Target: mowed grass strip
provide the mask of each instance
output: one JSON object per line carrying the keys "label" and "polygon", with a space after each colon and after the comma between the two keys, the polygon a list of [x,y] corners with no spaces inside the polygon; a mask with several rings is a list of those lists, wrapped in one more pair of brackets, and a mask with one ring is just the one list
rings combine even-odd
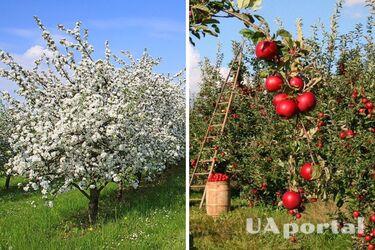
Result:
{"label": "mowed grass strip", "polygon": [[[327,213],[332,212],[333,206],[320,202],[308,204],[301,220],[293,220],[285,209],[270,207],[264,207],[260,206],[251,208],[244,206],[238,206],[238,202],[234,201],[233,204],[234,209],[228,213],[219,217],[216,220],[206,214],[204,209],[200,210],[197,206],[190,207],[190,232],[193,238],[194,245],[194,249],[252,249],[256,250],[283,249],[324,250],[341,249],[339,250],[352,249],[351,236],[342,234],[332,234],[330,230],[322,234],[313,233],[308,235],[301,233],[296,234],[295,242],[283,238],[283,224],[294,222],[298,224],[307,223],[330,223],[331,221]],[[261,232],[267,224],[266,218],[273,218],[281,234],[274,234],[270,232],[251,235],[246,230],[246,218],[252,218],[256,221],[254,224],[254,230],[257,230],[257,223],[256,218],[262,218]]]}
{"label": "mowed grass strip", "polygon": [[44,203],[39,192],[27,193],[17,188],[17,183],[23,180],[19,178],[13,178],[11,190],[3,190],[5,178],[0,178],[0,249],[11,249],[15,250],[32,249],[161,249],[185,249],[185,169],[183,165],[169,169],[157,182],[142,185],[136,190],[128,190],[124,192],[123,201],[116,199],[117,188],[116,184],[110,184],[103,190],[100,203],[98,222],[93,228],[87,224],[87,208],[88,200],[76,190],[60,195],[55,199],[53,208],[48,208]]}

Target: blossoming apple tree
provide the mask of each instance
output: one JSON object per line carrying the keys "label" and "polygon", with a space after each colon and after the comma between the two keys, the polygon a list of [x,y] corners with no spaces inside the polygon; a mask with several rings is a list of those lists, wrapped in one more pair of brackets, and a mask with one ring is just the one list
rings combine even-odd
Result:
{"label": "blossoming apple tree", "polygon": [[[10,146],[8,141],[9,135],[9,129],[11,125],[11,122],[10,117],[7,112],[2,103],[0,101],[0,175],[1,175],[5,174],[6,170],[5,165],[10,157],[11,155],[11,151]],[[6,175],[5,186],[6,189],[9,189],[11,175],[7,174],[9,175]]]}
{"label": "blossoming apple tree", "polygon": [[82,30],[79,21],[72,30],[59,25],[58,29],[66,33],[69,38],[62,38],[57,45],[50,33],[44,26],[39,19],[35,18],[49,49],[35,63],[35,67],[29,70],[16,63],[9,53],[0,50],[0,61],[7,66],[0,70],[0,76],[16,83],[19,87],[17,93],[23,100],[18,99],[5,92],[2,96],[9,107],[9,111],[16,125],[11,128],[10,144],[15,154],[8,162],[8,173],[14,173],[28,178],[29,182],[24,186],[25,190],[40,190],[44,197],[48,199],[73,187],[79,190],[89,201],[89,223],[96,223],[100,193],[109,182],[121,182],[127,185],[135,185],[139,176],[150,179],[165,168],[166,164],[177,160],[183,156],[184,126],[184,94],[176,79],[182,83],[180,73],[174,77],[167,75],[153,73],[153,68],[159,61],[151,58],[146,52],[140,59],[136,60],[128,53],[124,53],[127,59],[123,59],[113,54],[106,42],[104,60],[95,60],[93,56],[94,48],[88,41],[88,30]]}

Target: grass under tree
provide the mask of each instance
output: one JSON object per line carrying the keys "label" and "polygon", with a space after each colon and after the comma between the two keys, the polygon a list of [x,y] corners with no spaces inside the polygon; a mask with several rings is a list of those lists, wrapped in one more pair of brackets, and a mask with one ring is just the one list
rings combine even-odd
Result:
{"label": "grass under tree", "polygon": [[96,226],[90,226],[87,217],[87,206],[88,200],[76,190],[58,196],[54,202],[54,207],[48,208],[44,203],[39,192],[27,193],[17,187],[17,183],[24,181],[18,177],[12,178],[10,190],[4,190],[5,177],[0,178],[0,249],[11,249],[15,250],[32,249],[185,249],[185,171],[184,164],[169,170],[159,178],[158,182],[142,185],[136,190],[131,189],[124,192],[122,201],[117,200],[117,186],[111,183],[103,190],[98,219]]}
{"label": "grass under tree", "polygon": [[[322,223],[330,223],[331,220],[327,214],[334,211],[334,205],[331,203],[318,202],[308,204],[302,218],[296,221],[291,220],[292,217],[285,213],[285,209],[275,209],[275,207],[267,207],[263,206],[251,207],[244,206],[239,199],[233,199],[232,211],[221,216],[215,220],[211,217],[207,216],[204,209],[199,209],[198,206],[191,207],[190,212],[190,229],[194,244],[193,249],[256,249],[260,250],[279,249],[324,250],[343,249],[352,249],[351,235],[333,234],[329,231],[322,234],[315,233],[308,235],[298,233],[295,238],[288,239],[284,239],[282,232],[283,224],[295,222],[296,224],[309,223],[315,224]],[[270,217],[274,218],[281,234],[268,233],[251,235],[246,230],[246,218],[262,218],[262,230],[266,223],[266,219]]]}

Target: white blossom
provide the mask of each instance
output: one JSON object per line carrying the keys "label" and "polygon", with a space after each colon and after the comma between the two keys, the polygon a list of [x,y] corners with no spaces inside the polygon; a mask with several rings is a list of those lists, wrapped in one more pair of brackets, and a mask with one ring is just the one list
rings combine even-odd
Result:
{"label": "white blossom", "polygon": [[[183,91],[169,75],[153,73],[153,67],[160,62],[152,58],[146,53],[137,61],[128,53],[123,53],[129,58],[120,59],[112,54],[107,43],[105,53],[105,60],[95,60],[93,56],[93,47],[87,42],[87,35],[81,35],[80,22],[71,31],[60,24],[59,29],[72,36],[61,40],[59,47],[40,21],[36,19],[49,50],[36,63],[34,69],[28,70],[17,64],[9,54],[0,50],[0,62],[8,66],[0,71],[0,77],[6,78],[18,84],[19,88],[17,94],[22,97],[22,102],[6,93],[2,93],[2,98],[7,104],[16,126],[12,126],[9,141],[14,155],[8,162],[11,172],[27,177],[30,181],[23,190],[40,187],[43,196],[57,194],[65,191],[73,185],[83,189],[99,188],[109,181],[133,180],[140,175],[148,180],[157,172],[162,171],[168,162],[175,161],[184,156],[184,137],[185,104]],[[139,183],[126,182],[135,187]]]}

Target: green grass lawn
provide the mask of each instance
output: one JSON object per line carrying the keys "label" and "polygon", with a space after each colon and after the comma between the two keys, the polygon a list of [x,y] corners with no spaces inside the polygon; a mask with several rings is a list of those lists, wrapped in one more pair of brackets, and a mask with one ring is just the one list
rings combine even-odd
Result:
{"label": "green grass lawn", "polygon": [[[275,249],[286,249],[321,250],[325,249],[330,250],[337,249],[339,250],[352,249],[351,240],[350,236],[341,234],[336,235],[331,233],[330,231],[323,234],[315,234],[306,235],[301,233],[296,235],[296,242],[283,238],[282,231],[282,224],[287,223],[295,222],[299,224],[308,222],[314,224],[327,222],[331,221],[326,212],[332,211],[332,204],[319,203],[308,204],[302,218],[296,221],[292,221],[291,218],[284,209],[279,209],[272,207],[256,207],[252,208],[244,206],[240,206],[238,201],[235,201],[231,211],[215,220],[205,214],[205,210],[201,210],[196,206],[190,208],[190,232],[193,238],[195,249],[262,249],[266,250]],[[268,233],[251,235],[246,230],[246,218],[262,218],[262,228],[264,228],[267,217],[273,217],[282,234],[277,235],[272,233]]]}
{"label": "green grass lawn", "polygon": [[[12,188],[8,191],[4,191],[4,178],[0,178],[0,249],[26,250],[33,249],[129,249],[185,249],[185,169],[182,165],[167,171],[158,183],[142,185],[138,190],[130,190],[125,192],[123,201],[119,202],[116,198],[116,185],[109,185],[102,191],[99,212],[98,223],[93,227],[87,226],[87,208],[88,200],[77,191],[71,191],[59,196],[55,199],[53,208],[46,207],[39,192],[27,193],[17,188],[17,184],[21,179],[12,178]],[[33,207],[32,202],[35,202],[36,207]]]}

